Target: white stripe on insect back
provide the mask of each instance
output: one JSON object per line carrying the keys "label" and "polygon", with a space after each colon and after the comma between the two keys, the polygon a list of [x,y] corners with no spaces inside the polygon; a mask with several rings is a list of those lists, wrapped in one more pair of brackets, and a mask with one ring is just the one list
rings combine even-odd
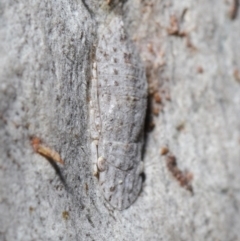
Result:
{"label": "white stripe on insect back", "polygon": [[130,206],[137,198],[141,189],[142,183],[142,178],[141,174],[143,170],[142,153],[144,124],[146,112],[147,100],[147,83],[144,70],[139,57],[135,51],[134,46],[128,38],[124,30],[124,25],[121,16],[115,14],[108,18],[106,22],[100,26],[96,51],[96,62],[93,67],[93,76],[91,86],[91,103],[90,107],[91,135],[93,140],[92,147],[92,157],[95,168],[94,173],[98,177],[100,187],[105,198],[115,209],[122,210]]}

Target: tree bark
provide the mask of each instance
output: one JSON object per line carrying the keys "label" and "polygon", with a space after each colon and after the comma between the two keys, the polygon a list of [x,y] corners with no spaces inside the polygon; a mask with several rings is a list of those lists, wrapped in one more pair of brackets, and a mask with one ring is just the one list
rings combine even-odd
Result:
{"label": "tree bark", "polygon": [[[240,199],[240,71],[240,18],[237,14],[238,0],[222,1],[139,1],[70,0],[54,1],[16,1],[2,0],[0,4],[0,180],[0,240],[144,240],[199,240],[239,240],[240,221],[239,217]],[[149,105],[146,123],[146,133],[144,153],[144,170],[145,178],[140,195],[130,207],[122,211],[112,208],[106,201],[100,191],[97,179],[93,175],[90,147],[91,140],[89,130],[89,92],[91,77],[91,72],[98,35],[99,22],[103,23],[107,16],[116,12],[123,17],[125,29],[136,46],[146,69],[149,92]],[[58,153],[65,164],[56,163]],[[46,154],[40,153],[39,145]]]}

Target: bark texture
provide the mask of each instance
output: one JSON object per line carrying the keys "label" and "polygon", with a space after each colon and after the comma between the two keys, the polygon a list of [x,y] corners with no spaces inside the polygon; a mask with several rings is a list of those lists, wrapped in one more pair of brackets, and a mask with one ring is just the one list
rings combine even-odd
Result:
{"label": "bark texture", "polygon": [[[240,218],[240,81],[240,18],[237,14],[238,7],[235,0],[169,1],[134,0],[121,3],[110,1],[110,7],[104,0],[19,1],[1,0],[0,5],[0,212],[0,240],[6,241],[21,240],[164,240],[174,241],[183,240],[223,240],[239,240]],[[145,168],[145,180],[139,197],[129,208],[123,211],[114,210],[105,200],[100,191],[97,180],[92,174],[92,163],[90,157],[89,112],[89,87],[93,59],[97,38],[98,22],[103,22],[107,15],[119,8],[123,17],[126,30],[136,45],[146,68],[149,85],[149,110],[146,126],[152,129],[146,135],[144,160]],[[33,136],[42,140],[43,145],[59,154],[64,161],[64,165],[49,161],[34,151],[30,141]]]}

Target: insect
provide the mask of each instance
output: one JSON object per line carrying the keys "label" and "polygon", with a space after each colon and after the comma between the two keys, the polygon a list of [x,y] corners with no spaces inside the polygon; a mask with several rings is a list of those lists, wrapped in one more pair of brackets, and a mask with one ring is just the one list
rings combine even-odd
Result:
{"label": "insect", "polygon": [[141,189],[142,183],[143,161],[142,163],[143,134],[147,102],[147,84],[145,72],[140,60],[125,32],[123,22],[121,16],[117,15],[112,15],[105,24],[99,27],[99,36],[96,51],[96,57],[92,72],[90,111],[90,125],[92,142],[91,147],[92,158],[94,166],[94,173],[98,178],[100,187],[105,198],[115,209],[122,210],[128,208],[137,198]]}

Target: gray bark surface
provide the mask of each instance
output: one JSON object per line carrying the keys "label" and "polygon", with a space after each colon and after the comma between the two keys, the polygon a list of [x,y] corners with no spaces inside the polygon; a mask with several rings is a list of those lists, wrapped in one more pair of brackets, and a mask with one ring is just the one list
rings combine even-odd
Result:
{"label": "gray bark surface", "polygon": [[[125,1],[121,11],[125,24],[126,30],[138,49],[146,68],[149,85],[149,98],[151,106],[146,124],[155,126],[146,136],[144,158],[145,172],[145,180],[139,197],[128,209],[121,211],[114,210],[103,198],[97,180],[92,173],[92,164],[90,156],[89,109],[89,88],[94,48],[96,46],[98,22],[103,20],[115,8],[101,7],[103,1],[65,1],[17,1],[1,0],[0,6],[0,240],[6,241],[19,240],[150,240],[198,240],[240,240],[240,148],[240,15],[234,15],[232,8],[235,1],[177,1]],[[32,136],[40,138],[46,146],[59,153],[65,164],[54,164],[33,150],[30,140]],[[161,155],[164,146],[170,151],[167,155]]]}

